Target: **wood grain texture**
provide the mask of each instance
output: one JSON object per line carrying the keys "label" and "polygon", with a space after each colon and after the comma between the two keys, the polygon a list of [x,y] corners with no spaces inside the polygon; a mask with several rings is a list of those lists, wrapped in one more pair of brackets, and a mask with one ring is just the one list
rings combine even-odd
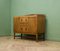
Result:
{"label": "wood grain texture", "polygon": [[[28,14],[30,15],[20,16],[15,16],[14,19],[14,32],[16,33],[29,34],[34,35],[38,34],[45,33],[45,15],[41,14]],[[37,38],[36,37],[36,39],[37,39]]]}

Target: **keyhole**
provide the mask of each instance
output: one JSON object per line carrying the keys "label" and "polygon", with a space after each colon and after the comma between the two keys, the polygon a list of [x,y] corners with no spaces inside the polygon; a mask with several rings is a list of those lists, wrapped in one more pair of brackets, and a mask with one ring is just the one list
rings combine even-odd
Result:
{"label": "keyhole", "polygon": [[27,19],[24,20],[27,21]]}
{"label": "keyhole", "polygon": [[29,29],[25,28],[26,31]]}
{"label": "keyhole", "polygon": [[20,29],[23,30],[23,28]]}
{"label": "keyhole", "polygon": [[23,21],[22,18],[21,21]]}

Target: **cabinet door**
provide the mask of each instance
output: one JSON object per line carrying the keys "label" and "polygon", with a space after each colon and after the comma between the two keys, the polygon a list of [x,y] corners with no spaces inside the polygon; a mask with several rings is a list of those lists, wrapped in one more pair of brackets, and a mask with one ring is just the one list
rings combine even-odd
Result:
{"label": "cabinet door", "polygon": [[37,33],[37,17],[29,17],[29,25],[30,33],[35,34]]}

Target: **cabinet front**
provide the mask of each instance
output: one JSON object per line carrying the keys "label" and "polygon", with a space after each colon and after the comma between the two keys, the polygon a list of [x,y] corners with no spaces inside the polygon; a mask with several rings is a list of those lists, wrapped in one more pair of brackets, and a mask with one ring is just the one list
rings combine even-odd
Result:
{"label": "cabinet front", "polygon": [[18,17],[14,19],[14,32],[18,33],[22,33],[31,34],[35,34],[37,31],[37,18],[35,17]]}
{"label": "cabinet front", "polygon": [[28,33],[29,29],[28,24],[28,17],[16,17],[14,20],[14,32],[21,33]]}

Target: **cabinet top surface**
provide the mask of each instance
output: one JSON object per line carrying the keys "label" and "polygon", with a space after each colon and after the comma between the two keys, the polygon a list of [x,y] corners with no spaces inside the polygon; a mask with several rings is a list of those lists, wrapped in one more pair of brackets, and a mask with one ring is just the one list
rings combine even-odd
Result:
{"label": "cabinet top surface", "polygon": [[45,15],[43,14],[27,14],[29,15],[17,16],[13,16],[16,17],[45,17]]}

